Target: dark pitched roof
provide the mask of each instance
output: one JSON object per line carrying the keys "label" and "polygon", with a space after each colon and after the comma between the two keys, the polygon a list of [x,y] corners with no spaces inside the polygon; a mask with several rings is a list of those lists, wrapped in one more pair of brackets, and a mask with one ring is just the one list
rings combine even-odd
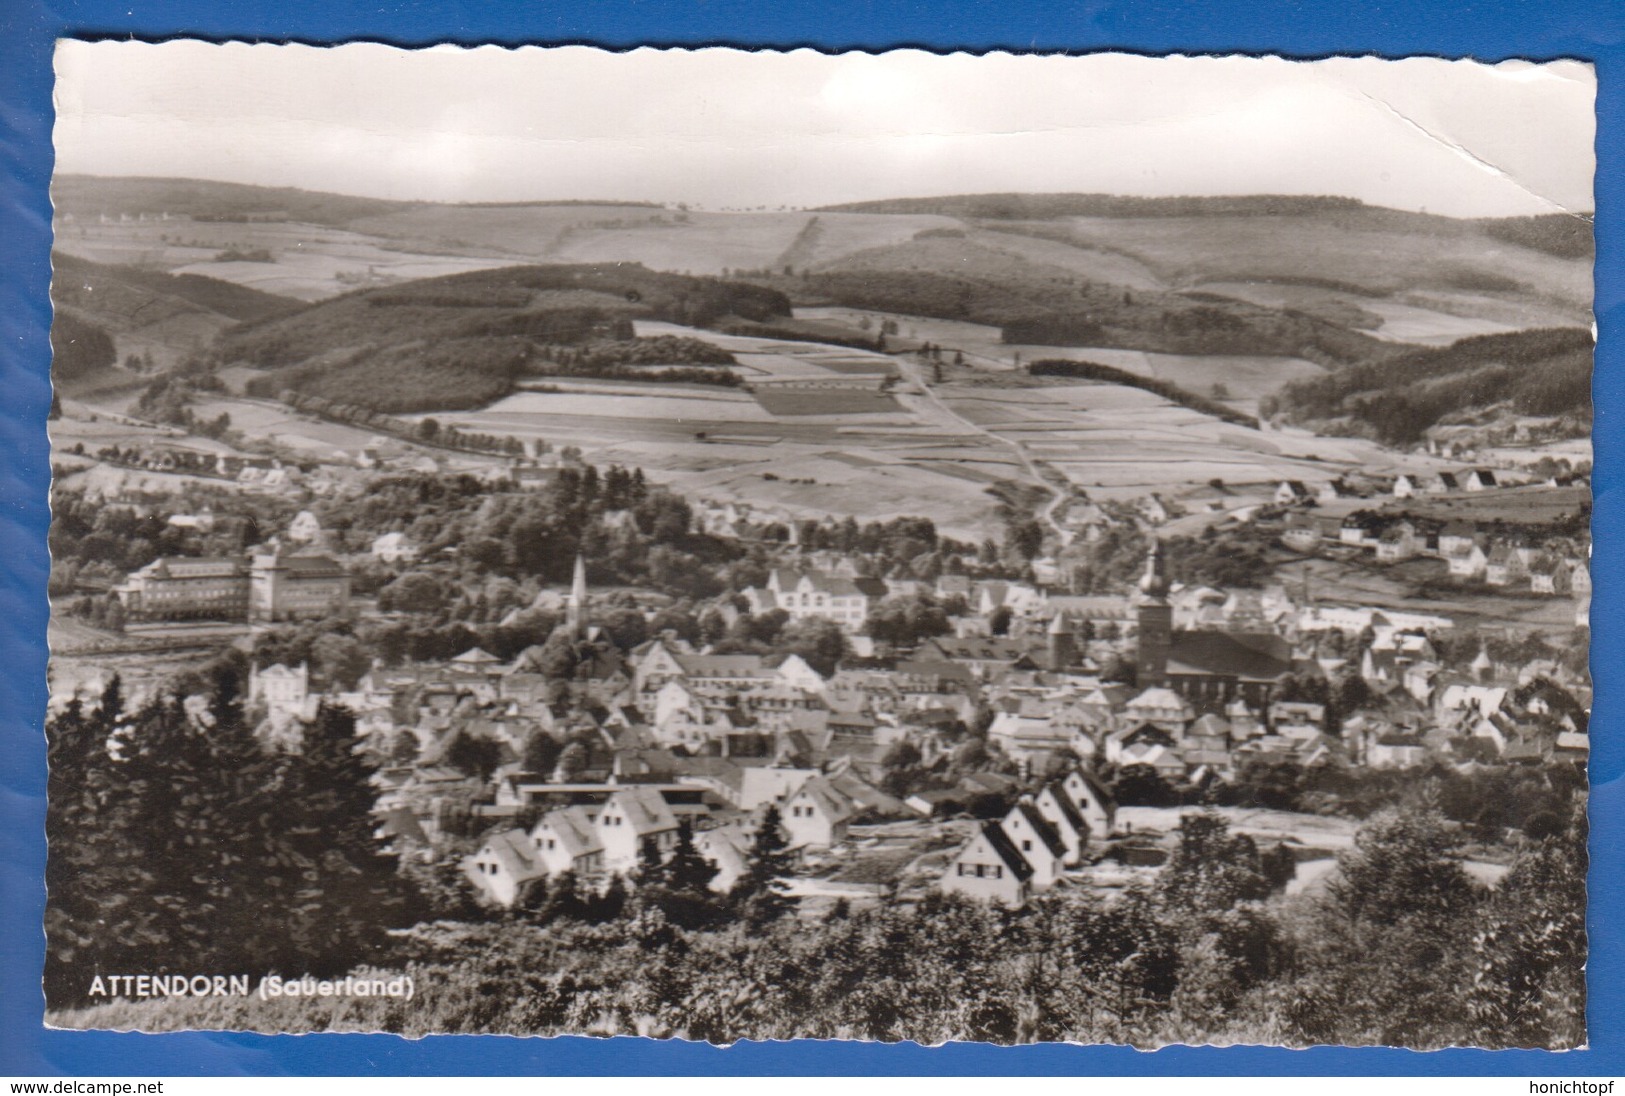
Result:
{"label": "dark pitched roof", "polygon": [[1058,781],[1052,781],[1046,787],[1062,816],[1076,833],[1083,835],[1089,834],[1090,828],[1075,803]]}
{"label": "dark pitched roof", "polygon": [[344,568],[332,558],[325,556],[294,555],[278,558],[278,564],[296,576],[304,578],[319,578],[340,577],[346,574]]}
{"label": "dark pitched roof", "polygon": [[1291,646],[1286,640],[1273,634],[1182,631],[1173,635],[1167,667],[1171,674],[1200,674],[1260,681],[1277,680],[1292,670]]}
{"label": "dark pitched roof", "polygon": [[969,637],[961,638],[944,636],[932,639],[929,644],[947,658],[977,661],[1015,661],[1026,653],[1025,645],[1016,640],[994,637]]}
{"label": "dark pitched roof", "polygon": [[1052,856],[1058,858],[1065,856],[1065,845],[1059,833],[1048,819],[1044,818],[1032,802],[1024,800],[1018,802],[1014,809],[1018,811],[1042,841]]}
{"label": "dark pitched roof", "polygon": [[1018,880],[1025,882],[1033,876],[1034,869],[1017,848],[999,823],[990,822],[985,825],[982,834],[994,852],[1012,872]]}

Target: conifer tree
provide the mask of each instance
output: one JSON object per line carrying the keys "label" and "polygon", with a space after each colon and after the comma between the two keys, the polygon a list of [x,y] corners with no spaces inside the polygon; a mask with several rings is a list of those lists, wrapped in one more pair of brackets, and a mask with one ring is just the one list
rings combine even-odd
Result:
{"label": "conifer tree", "polygon": [[714,863],[703,856],[694,844],[692,821],[685,817],[679,820],[676,844],[664,867],[664,883],[674,891],[706,894],[720,869]]}
{"label": "conifer tree", "polygon": [[47,727],[53,759],[48,825],[53,857],[49,874],[47,998],[54,1008],[82,1002],[95,973],[146,972],[336,973],[363,962],[405,913],[406,888],[377,846],[370,764],[356,750],[353,717],[340,708],[320,711],[299,754],[274,755],[262,748],[243,718],[234,674],[223,671],[206,711],[192,711],[175,695],[154,698],[133,713],[122,713],[119,686],[112,684],[94,710],[73,703],[52,717]]}
{"label": "conifer tree", "polygon": [[793,858],[782,830],[780,813],[776,805],[769,804],[754,835],[747,868],[736,883],[732,893],[741,916],[749,928],[757,930],[780,918],[795,908],[800,900],[789,895],[783,877],[791,873]]}

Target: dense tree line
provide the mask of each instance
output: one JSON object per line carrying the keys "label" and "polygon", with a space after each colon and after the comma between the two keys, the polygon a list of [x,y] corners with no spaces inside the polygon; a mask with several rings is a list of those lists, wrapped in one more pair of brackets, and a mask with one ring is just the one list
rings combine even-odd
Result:
{"label": "dense tree line", "polygon": [[1261,404],[1261,413],[1323,424],[1340,422],[1392,445],[1416,444],[1431,426],[1503,404],[1520,415],[1571,417],[1576,433],[1588,429],[1591,419],[1591,375],[1593,342],[1589,331],[1577,328],[1549,328],[1464,338],[1446,347],[1424,347],[1291,383],[1274,398]]}
{"label": "dense tree line", "polygon": [[302,307],[302,302],[225,280],[197,274],[177,274],[131,265],[105,264],[55,250],[50,258],[55,276],[51,289],[53,301],[94,312],[107,307],[127,317],[135,314],[139,305],[144,322],[153,322],[158,311],[182,308],[187,305],[212,312],[236,321],[252,321],[289,313]]}
{"label": "dense tree line", "polygon": [[359,406],[374,412],[397,414],[439,410],[463,410],[483,407],[514,392],[515,379],[527,372],[535,352],[528,340],[512,337],[474,336],[406,346],[390,345],[363,348],[340,361],[298,366],[252,379],[246,387],[249,394],[267,398],[288,390],[308,397]]}
{"label": "dense tree line", "polygon": [[116,353],[112,339],[105,330],[68,309],[58,308],[54,315],[50,334],[53,377],[63,381],[78,378],[115,364]]}
{"label": "dense tree line", "polygon": [[592,584],[638,584],[678,596],[713,596],[724,590],[723,572],[741,554],[737,544],[695,532],[691,508],[678,494],[647,484],[641,471],[611,467],[601,474],[595,466],[562,467],[543,490],[512,490],[464,476],[397,475],[373,482],[363,491],[320,501],[315,510],[324,527],[359,543],[386,532],[405,531],[427,557],[450,556],[457,572],[467,578],[492,575],[568,584],[576,555],[585,557]]}
{"label": "dense tree line", "polygon": [[374,835],[372,765],[356,751],[354,719],[342,708],[322,707],[296,752],[276,752],[254,739],[229,675],[221,676],[205,711],[191,710],[175,695],[161,696],[126,711],[117,677],[94,703],[75,699],[47,721],[49,784],[46,828],[53,848],[48,867],[46,994],[52,1008],[84,1003],[97,974],[217,972],[331,976],[384,955],[388,929],[413,921],[413,899]]}
{"label": "dense tree line", "polygon": [[[424,279],[401,286],[358,290],[314,304],[291,315],[241,325],[223,335],[216,350],[222,362],[243,361],[277,369],[312,362],[337,348],[376,349],[463,338],[525,338],[573,344],[595,339],[631,337],[631,318],[646,317],[703,327],[729,317],[767,322],[790,315],[788,299],[773,290],[725,280],[655,272],[633,263],[505,267]],[[426,303],[443,299],[459,302],[454,308]],[[482,296],[489,302],[485,308],[468,306]]]}
{"label": "dense tree line", "polygon": [[[1173,536],[1161,540],[1164,563],[1171,580],[1189,585],[1204,585],[1222,588],[1259,588],[1274,574],[1266,554],[1273,540],[1269,531],[1251,525],[1220,531],[1211,527],[1200,537]],[[1083,593],[1119,593],[1143,573],[1151,536],[1130,523],[1115,523],[1106,527],[1098,539],[1082,546],[1082,558],[1074,569],[1075,581]]]}
{"label": "dense tree line", "polygon": [[1034,265],[1026,272],[1011,270],[1009,257],[1000,255],[998,274],[956,271],[879,269],[814,271],[795,278],[766,276],[762,283],[792,293],[798,301],[978,323],[1000,328],[1004,342],[1015,344],[1122,347],[1157,352],[1196,354],[1275,354],[1302,357],[1325,364],[1344,364],[1387,351],[1385,345],[1371,337],[1301,311],[1269,308],[1233,298],[1133,289],[1055,273],[1052,268]]}
{"label": "dense tree line", "polygon": [[1032,362],[1027,369],[1034,376],[1055,376],[1085,379],[1139,388],[1160,396],[1174,403],[1223,420],[1256,429],[1259,424],[1256,418],[1242,414],[1220,402],[1194,393],[1170,382],[1094,362],[1050,359]]}
{"label": "dense tree line", "polygon": [[911,904],[888,899],[858,909],[839,902],[820,920],[782,916],[686,928],[657,901],[640,902],[635,889],[614,918],[555,908],[544,930],[515,923],[422,927],[403,940],[392,962],[438,992],[412,1003],[378,1000],[337,1010],[328,1002],[180,1001],[117,1005],[69,1022],[304,1030],[336,1027],[405,1032],[628,1033],[718,1041],[807,1037],[921,1041],[1197,1043],[1452,1045],[1570,1047],[1583,1041],[1584,859],[1582,836],[1573,827],[1522,854],[1500,886],[1486,891],[1463,872],[1449,828],[1425,810],[1383,814],[1364,827],[1328,885],[1295,898],[1281,899],[1279,865],[1213,815],[1187,815],[1170,859],[1153,883],[1110,900],[1082,891],[1055,891],[1014,912],[933,893]]}

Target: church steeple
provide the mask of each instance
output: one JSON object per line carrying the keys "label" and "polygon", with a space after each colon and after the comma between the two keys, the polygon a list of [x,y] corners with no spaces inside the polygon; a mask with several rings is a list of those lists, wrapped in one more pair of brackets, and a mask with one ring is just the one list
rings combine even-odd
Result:
{"label": "church steeple", "polygon": [[1058,671],[1073,667],[1078,660],[1078,652],[1074,630],[1064,611],[1055,613],[1047,630],[1048,651],[1051,671]]}
{"label": "church steeple", "polygon": [[1137,683],[1142,689],[1166,684],[1167,666],[1172,645],[1172,609],[1167,599],[1169,584],[1163,562],[1160,542],[1153,539],[1144,575],[1138,585],[1143,596],[1138,611],[1138,628],[1136,661]]}
{"label": "church steeple", "polygon": [[578,639],[584,637],[586,626],[586,608],[587,590],[584,559],[578,554],[575,561],[571,592],[567,612],[566,625],[573,638]]}
{"label": "church steeple", "polygon": [[1165,599],[1169,590],[1169,583],[1165,571],[1160,540],[1153,538],[1147,561],[1146,568],[1138,586],[1148,599]]}

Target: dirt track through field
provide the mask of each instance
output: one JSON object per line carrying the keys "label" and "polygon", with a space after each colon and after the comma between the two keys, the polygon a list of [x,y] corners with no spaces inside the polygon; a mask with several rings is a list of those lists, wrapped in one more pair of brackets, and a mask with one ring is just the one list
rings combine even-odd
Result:
{"label": "dirt track through field", "polygon": [[919,388],[934,407],[947,417],[968,431],[976,433],[1010,449],[1020,461],[1032,480],[1049,494],[1049,500],[1038,514],[1038,518],[1054,532],[1062,546],[1070,544],[1070,533],[1055,519],[1055,513],[1065,499],[1064,493],[1049,482],[1036,462],[1020,442],[1004,437],[970,420],[947,405],[926,381],[917,363],[900,354],[895,358],[900,368]]}

